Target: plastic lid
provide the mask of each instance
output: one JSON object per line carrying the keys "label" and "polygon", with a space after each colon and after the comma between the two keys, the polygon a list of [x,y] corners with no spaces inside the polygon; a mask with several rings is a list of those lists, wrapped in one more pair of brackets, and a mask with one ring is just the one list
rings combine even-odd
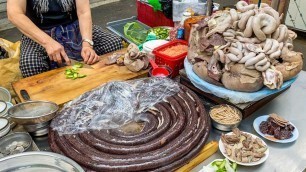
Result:
{"label": "plastic lid", "polygon": [[0,118],[0,130],[4,129],[4,127],[5,129],[8,124],[10,122],[5,118]]}
{"label": "plastic lid", "polygon": [[151,40],[153,41],[149,41],[143,44],[143,50],[148,53],[152,52],[154,49],[169,42],[170,41],[162,40]]}

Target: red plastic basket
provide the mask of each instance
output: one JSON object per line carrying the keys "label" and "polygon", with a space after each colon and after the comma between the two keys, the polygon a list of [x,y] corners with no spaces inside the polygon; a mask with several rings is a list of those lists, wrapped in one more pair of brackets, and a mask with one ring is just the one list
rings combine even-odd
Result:
{"label": "red plastic basket", "polygon": [[174,27],[174,22],[170,19],[166,18],[164,14],[160,11],[154,11],[152,6],[143,2],[141,2],[138,0],[137,1],[137,12],[138,16],[137,17],[139,21],[151,27],[166,26]]}
{"label": "red plastic basket", "polygon": [[160,53],[160,51],[164,50],[166,48],[171,47],[177,45],[187,45],[189,44],[185,41],[181,40],[175,40],[168,43],[156,48],[153,51],[154,56],[155,54],[155,62],[159,65],[166,65],[170,67],[173,71],[172,77],[174,77],[178,75],[180,69],[184,68],[184,60],[187,55],[187,52],[186,52],[175,57],[170,57],[166,55]]}

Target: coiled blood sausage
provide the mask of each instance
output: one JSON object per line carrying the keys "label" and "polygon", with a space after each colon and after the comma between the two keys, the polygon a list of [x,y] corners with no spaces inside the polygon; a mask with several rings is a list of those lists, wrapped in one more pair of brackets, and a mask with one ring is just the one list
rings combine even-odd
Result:
{"label": "coiled blood sausage", "polygon": [[[181,91],[173,96],[167,98],[166,102],[161,102],[155,105],[155,111],[147,111],[147,120],[143,121],[144,125],[143,130],[135,134],[126,134],[117,130],[104,130],[88,131],[83,133],[72,135],[61,135],[51,128],[49,131],[49,143],[51,148],[54,152],[64,154],[77,162],[87,171],[151,171],[173,171],[184,165],[197,155],[204,146],[210,131],[210,120],[199,97],[190,90],[184,86],[180,85]],[[51,122],[55,123],[58,121],[54,120]],[[56,127],[56,124],[51,125]]]}

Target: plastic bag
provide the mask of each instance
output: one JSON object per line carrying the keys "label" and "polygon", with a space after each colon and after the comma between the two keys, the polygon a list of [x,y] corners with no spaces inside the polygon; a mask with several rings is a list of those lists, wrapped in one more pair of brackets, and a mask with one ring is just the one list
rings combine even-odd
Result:
{"label": "plastic bag", "polygon": [[0,60],[3,59],[9,58],[9,54],[8,51],[7,51],[2,47],[0,45]]}
{"label": "plastic bag", "polygon": [[250,93],[235,91],[227,89],[226,88],[214,85],[207,82],[198,77],[196,73],[193,72],[193,66],[190,62],[189,64],[187,57],[184,62],[185,69],[188,77],[195,87],[196,87],[205,92],[212,94],[221,98],[225,99],[234,104],[240,104],[247,103],[260,100],[271,95],[279,92],[289,87],[296,79],[297,78],[294,78],[288,81],[284,82],[284,83],[280,89],[278,89],[272,90],[266,87],[265,87],[260,90],[256,92]]}
{"label": "plastic bag", "polygon": [[111,82],[101,86],[96,89],[86,93],[65,105],[62,110],[58,112],[58,116],[54,119],[58,125],[56,126],[50,125],[61,134],[75,134],[94,129],[96,130],[107,129],[113,129],[118,128],[142,116],[142,113],[146,111],[154,105],[169,96],[176,94],[180,90],[178,84],[170,79],[162,78],[147,78],[143,79],[123,82]]}
{"label": "plastic bag", "polygon": [[148,30],[143,27],[143,26],[136,22],[129,22],[131,23],[127,23],[124,27],[124,33],[127,38],[131,41],[137,45],[139,45],[145,42],[147,35]]}
{"label": "plastic bag", "polygon": [[19,68],[20,50],[20,41],[13,43],[4,39],[0,38],[0,47],[1,47],[6,50],[8,54],[8,58],[2,59],[0,59],[0,78],[1,76],[0,82],[0,86],[3,87],[4,87],[9,90],[12,97],[15,97],[16,96],[11,84],[16,81],[22,78],[21,72]]}
{"label": "plastic bag", "polygon": [[153,7],[154,11],[155,11],[159,10],[160,12],[161,8],[161,5],[159,1],[160,0],[148,0],[149,4]]}
{"label": "plastic bag", "polygon": [[191,9],[198,15],[205,15],[206,11],[206,3],[200,2],[197,0],[182,1],[182,2],[177,0],[173,0],[173,21],[176,22],[181,21],[183,16],[183,14],[187,9]]}
{"label": "plastic bag", "polygon": [[172,0],[159,0],[160,4],[161,4],[161,8],[163,13],[168,19],[172,19],[173,17],[173,13],[172,15],[173,9],[173,4]]}
{"label": "plastic bag", "polygon": [[[178,22],[182,20],[183,14],[187,9],[191,9],[196,15],[206,15],[206,0],[204,2],[200,0],[183,0],[182,2],[177,0],[173,0],[173,20],[174,22]],[[213,3],[213,11],[215,11],[219,10],[220,4],[216,3]]]}
{"label": "plastic bag", "polygon": [[[145,41],[146,42],[153,40],[157,40],[158,39],[156,35],[153,33],[152,32],[148,33],[148,34]],[[139,45],[138,46],[139,50],[142,51],[143,49],[143,45],[145,44],[141,44]]]}

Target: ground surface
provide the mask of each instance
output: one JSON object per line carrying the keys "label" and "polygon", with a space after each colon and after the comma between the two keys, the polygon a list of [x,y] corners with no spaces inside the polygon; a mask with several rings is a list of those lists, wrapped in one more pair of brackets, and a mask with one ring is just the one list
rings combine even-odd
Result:
{"label": "ground surface", "polygon": [[[126,18],[128,18],[132,16],[137,16],[136,1],[137,0],[120,0],[120,2],[117,2],[100,6],[92,9],[92,13],[93,19],[94,24],[102,26],[104,28],[106,27],[106,23],[109,22]],[[0,32],[0,37],[6,39],[13,41],[17,41],[21,38],[21,33],[15,28]],[[305,55],[306,55],[306,37],[300,36],[299,36],[297,40],[294,41],[295,50],[301,52]],[[236,0],[235,1],[221,0],[216,0],[213,2],[220,3],[221,7],[226,6],[230,6],[234,4]],[[304,66],[303,70],[306,70],[306,58],[304,58]]]}

